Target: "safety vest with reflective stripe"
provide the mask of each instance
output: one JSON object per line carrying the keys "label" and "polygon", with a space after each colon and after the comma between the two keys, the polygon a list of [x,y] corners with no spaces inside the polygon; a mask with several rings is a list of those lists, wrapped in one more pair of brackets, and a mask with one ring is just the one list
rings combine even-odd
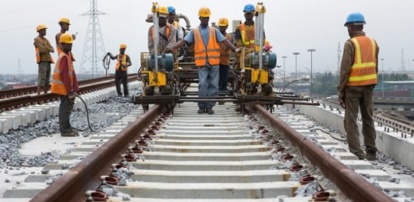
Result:
{"label": "safety vest with reflective stripe", "polygon": [[196,65],[196,66],[201,67],[206,65],[206,59],[208,59],[209,64],[213,66],[218,65],[219,65],[220,61],[220,47],[216,37],[216,28],[210,27],[209,28],[209,37],[207,47],[205,47],[201,36],[199,28],[194,28],[193,33],[194,31],[194,57]]}
{"label": "safety vest with reflective stripe", "polygon": [[62,80],[61,75],[61,68],[60,66],[62,58],[66,57],[68,61],[68,66],[69,72],[68,72],[71,83],[72,88],[73,88],[74,78],[74,71],[72,59],[68,55],[63,52],[59,55],[59,57],[55,65],[55,66],[51,82],[51,92],[55,94],[64,95],[68,95],[68,92]]}
{"label": "safety vest with reflective stripe", "polygon": [[377,75],[376,66],[377,62],[376,55],[377,46],[375,40],[365,36],[358,36],[351,39],[351,41],[355,48],[355,52],[354,63],[350,71],[350,75],[346,86],[360,86],[373,85],[377,84]]}
{"label": "safety vest with reflective stripe", "polygon": [[117,62],[115,68],[115,70],[127,71],[127,67],[124,67],[120,68],[122,63],[122,65],[128,65],[126,60],[127,58],[127,54],[123,54],[122,58],[120,58],[120,55],[117,55]]}
{"label": "safety vest with reflective stripe", "polygon": [[[36,58],[36,62],[39,63],[41,62],[40,59],[40,52],[39,48],[35,47]],[[50,62],[53,63],[54,63],[54,61],[49,51]],[[39,37],[36,38],[40,38],[37,40],[46,40],[48,44],[49,46],[50,44],[46,38],[43,39]],[[47,62],[48,61],[41,61],[43,62]]]}
{"label": "safety vest with reflective stripe", "polygon": [[245,47],[250,48],[254,48],[255,42],[255,34],[254,25],[248,26],[247,27],[244,23],[240,25],[239,29],[241,36],[242,43],[243,43]]}
{"label": "safety vest with reflective stripe", "polygon": [[[226,44],[222,43],[220,45],[220,64],[223,65],[229,65],[230,61],[231,49],[224,45]],[[226,33],[226,38],[230,43],[232,40],[232,35]]]}

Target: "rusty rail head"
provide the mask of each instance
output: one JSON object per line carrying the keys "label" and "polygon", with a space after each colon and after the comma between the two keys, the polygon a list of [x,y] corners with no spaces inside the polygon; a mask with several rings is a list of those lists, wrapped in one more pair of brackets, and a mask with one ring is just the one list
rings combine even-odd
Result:
{"label": "rusty rail head", "polygon": [[259,105],[254,105],[255,109],[275,127],[279,129],[278,131],[291,141],[293,145],[297,146],[304,155],[310,160],[312,164],[317,166],[325,176],[335,184],[346,196],[354,201],[374,201],[388,202],[395,201],[379,189],[371,184],[361,176],[337,160],[328,153],[318,147],[312,142],[306,139],[304,139],[302,135],[287,125],[281,120]]}
{"label": "rusty rail head", "polygon": [[161,106],[154,106],[148,111],[107,142],[97,149],[64,175],[58,179],[51,185],[34,197],[31,201],[34,202],[45,202],[68,201],[86,201],[85,192],[88,190],[94,190],[98,187],[100,183],[99,179],[101,175],[109,174],[111,165],[112,164],[120,161],[121,153],[125,152],[131,142],[138,138],[141,133],[145,130],[147,126],[155,120],[161,113]]}

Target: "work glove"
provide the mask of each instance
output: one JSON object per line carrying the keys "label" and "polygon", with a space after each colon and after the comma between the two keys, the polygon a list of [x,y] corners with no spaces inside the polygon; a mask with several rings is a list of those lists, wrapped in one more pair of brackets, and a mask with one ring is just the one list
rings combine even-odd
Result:
{"label": "work glove", "polygon": [[69,93],[68,97],[70,100],[74,100],[78,94],[76,92],[72,92],[70,93]]}

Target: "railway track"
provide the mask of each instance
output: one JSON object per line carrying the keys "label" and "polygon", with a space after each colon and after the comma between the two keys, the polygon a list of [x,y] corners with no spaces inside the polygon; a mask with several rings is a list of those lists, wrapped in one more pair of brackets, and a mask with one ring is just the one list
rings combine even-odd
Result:
{"label": "railway track", "polygon": [[[127,198],[131,201],[237,201],[256,199],[260,201],[300,201],[316,199],[334,199],[343,200],[347,198],[356,201],[392,201],[394,200],[361,176],[376,177],[383,190],[407,190],[411,195],[410,189],[398,184],[388,182],[389,175],[383,171],[377,170],[368,162],[358,160],[335,142],[312,131],[304,125],[298,122],[281,108],[271,113],[260,106],[253,106],[255,113],[243,116],[234,112],[234,106],[229,104],[216,106],[214,115],[196,115],[197,106],[193,103],[185,103],[175,108],[174,116],[160,106],[153,106],[145,113],[140,110],[126,117],[103,132],[93,136],[86,142],[72,150],[55,164],[44,167],[48,174],[29,176],[23,185],[7,190],[4,196],[8,200],[18,196],[35,201],[76,201],[95,200],[121,201]],[[311,184],[321,191],[297,197],[298,193]],[[333,182],[339,189],[325,185]],[[327,153],[333,148],[337,151],[334,155]],[[62,177],[56,178],[56,173],[65,173]],[[53,182],[49,187],[44,181],[51,183],[51,178]]]}
{"label": "railway track", "polygon": [[[37,95],[38,94],[32,94],[36,92],[36,86],[34,86],[25,88],[0,91],[0,112],[7,111],[15,109],[26,106],[37,104],[41,104],[54,101],[59,99],[59,95],[54,94],[50,93]],[[114,80],[113,76],[104,77],[96,78],[88,80],[79,81],[79,86],[80,90],[79,93],[82,94],[114,86]],[[129,82],[137,80],[136,74],[131,74],[127,77]]]}

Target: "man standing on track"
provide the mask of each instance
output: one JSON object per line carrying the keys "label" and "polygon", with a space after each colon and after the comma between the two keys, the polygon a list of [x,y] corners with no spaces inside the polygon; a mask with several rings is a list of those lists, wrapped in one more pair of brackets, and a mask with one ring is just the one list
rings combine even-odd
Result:
{"label": "man standing on track", "polygon": [[78,83],[77,79],[73,65],[72,57],[70,55],[72,47],[73,39],[71,34],[66,33],[61,35],[59,39],[62,49],[62,51],[56,63],[53,74],[51,88],[52,93],[60,95],[61,102],[59,108],[59,123],[61,135],[63,137],[71,137],[78,136],[78,131],[72,128],[70,122],[70,115],[73,109],[74,102],[77,95],[77,91],[79,91]]}
{"label": "man standing on track", "polygon": [[109,52],[107,54],[112,60],[116,59],[117,61],[116,65],[115,66],[115,84],[118,96],[122,98],[122,93],[120,87],[120,83],[122,80],[123,87],[124,97],[129,97],[127,74],[128,67],[132,65],[129,55],[125,54],[125,49],[126,51],[127,45],[125,44],[121,44],[120,47],[120,52],[118,55],[114,56]]}
{"label": "man standing on track", "polygon": [[39,34],[34,40],[34,44],[36,53],[36,61],[39,65],[38,70],[38,78],[37,95],[40,95],[41,90],[43,90],[44,94],[46,94],[48,90],[50,82],[51,67],[51,63],[54,63],[53,59],[51,55],[54,51],[54,49],[51,45],[47,38],[45,38],[46,32],[47,27],[44,25],[39,25],[36,29]]}
{"label": "man standing on track", "polygon": [[[208,25],[211,13],[209,8],[204,7],[204,8],[199,9],[199,14],[200,26],[199,26],[188,33],[183,40],[175,44],[172,51],[182,46],[186,43],[190,44],[194,43],[194,52],[195,64],[198,68],[199,86],[199,97],[218,96],[220,52],[220,47],[219,43],[223,43],[234,52],[236,49],[216,28],[210,27]],[[198,105],[199,109],[196,113],[200,114],[205,113],[214,114],[213,107],[215,106],[215,102],[199,102]]]}
{"label": "man standing on track", "polygon": [[[350,152],[356,155],[359,159],[376,160],[376,154],[377,150],[375,142],[376,134],[373,117],[373,91],[377,82],[379,48],[375,40],[369,37],[365,36],[365,32],[362,31],[365,23],[364,16],[360,13],[352,13],[347,18],[345,25],[351,38],[345,42],[340,72],[340,78],[338,87],[339,101],[341,105],[345,110],[345,117],[344,124],[347,135],[347,141],[349,146]],[[361,147],[357,122],[359,107],[361,111],[362,121],[362,132],[364,139],[365,153]]]}

